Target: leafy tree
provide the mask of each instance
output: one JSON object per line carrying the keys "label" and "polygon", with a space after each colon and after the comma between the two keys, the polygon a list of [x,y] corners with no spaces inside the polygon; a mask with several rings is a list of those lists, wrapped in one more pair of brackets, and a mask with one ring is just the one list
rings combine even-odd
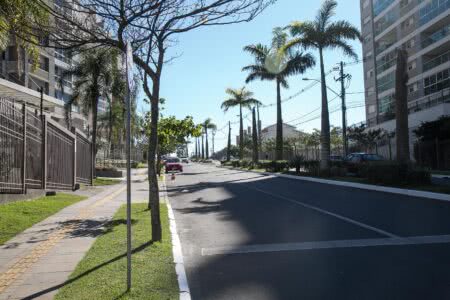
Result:
{"label": "leafy tree", "polygon": [[250,110],[252,106],[262,103],[253,98],[253,93],[247,90],[244,87],[240,89],[232,89],[230,88],[225,91],[231,97],[222,103],[221,108],[226,112],[231,108],[235,107],[239,107],[240,125],[240,146],[239,144],[240,151],[239,156],[242,160],[244,156],[244,145],[243,122],[243,109],[245,108]]}
{"label": "leafy tree", "polygon": [[283,126],[281,100],[281,87],[288,88],[289,86],[287,79],[290,75],[301,74],[315,65],[315,59],[309,54],[305,54],[301,52],[290,50],[286,51],[287,34],[280,28],[278,27],[273,30],[273,35],[271,48],[260,44],[246,46],[243,50],[255,57],[255,63],[251,65],[246,66],[241,70],[250,72],[245,82],[248,83],[257,79],[262,80],[276,81],[277,101],[277,128],[276,143],[277,144],[276,157],[277,161],[283,159]]}
{"label": "leafy tree", "polygon": [[[85,46],[92,47],[106,46],[118,48],[122,53],[126,53],[128,43],[132,46],[133,60],[141,72],[144,92],[150,100],[151,122],[152,129],[149,138],[148,158],[149,186],[149,201],[151,205],[151,224],[153,241],[159,241],[163,238],[159,211],[159,189],[156,171],[156,154],[158,146],[158,130],[160,90],[165,63],[174,59],[167,56],[168,48],[174,45],[179,35],[205,26],[224,25],[251,21],[275,0],[204,0],[200,1],[184,0],[133,0],[119,1],[107,0],[58,1],[58,6],[51,5],[47,0],[33,0],[52,14],[53,23],[49,26],[41,25],[42,30],[49,33],[50,44],[57,48],[66,49],[77,49]],[[73,19],[73,15],[82,16]]]}
{"label": "leafy tree", "polygon": [[325,170],[329,168],[330,146],[330,127],[327,92],[323,51],[327,49],[341,49],[345,55],[357,59],[358,57],[352,46],[348,42],[348,40],[361,40],[361,35],[358,29],[348,22],[343,20],[332,22],[331,19],[335,14],[337,3],[335,0],[325,0],[314,21],[300,22],[295,22],[289,26],[291,33],[295,38],[287,43],[287,49],[294,46],[300,46],[306,49],[315,49],[319,52],[321,79],[322,102],[321,121],[321,161],[320,166],[321,170]]}
{"label": "leafy tree", "polygon": [[206,159],[210,158],[209,157],[209,153],[208,136],[208,129],[215,130],[217,129],[217,127],[212,121],[210,117],[203,122],[203,128],[205,135],[205,139],[206,143],[205,147],[206,147],[205,151]]}
{"label": "leafy tree", "polygon": [[[22,61],[20,48],[23,48],[30,57],[34,67],[37,66],[39,55],[39,45],[43,43],[46,37],[41,30],[40,34],[38,34],[34,31],[33,24],[39,24],[48,25],[49,21],[49,12],[33,0],[0,0],[0,51],[6,49],[10,41],[11,35],[16,44],[17,55],[18,55],[17,61],[18,63]],[[18,68],[18,72],[20,72],[20,68]]]}
{"label": "leafy tree", "polygon": [[450,116],[441,116],[438,120],[427,122],[423,122],[418,128],[414,130],[414,133],[420,141],[433,141],[436,139],[444,140],[449,139],[450,135]]}

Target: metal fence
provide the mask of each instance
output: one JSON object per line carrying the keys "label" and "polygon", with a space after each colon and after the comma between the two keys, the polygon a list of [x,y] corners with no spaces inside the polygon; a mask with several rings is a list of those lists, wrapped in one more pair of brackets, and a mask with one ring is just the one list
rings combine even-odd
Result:
{"label": "metal fence", "polygon": [[92,184],[92,158],[91,143],[82,133],[75,130],[71,132],[45,116],[39,116],[33,111],[27,108],[25,104],[20,106],[10,99],[0,98],[0,193],[26,193],[27,188],[40,189],[53,189],[70,190],[74,188],[77,183]]}

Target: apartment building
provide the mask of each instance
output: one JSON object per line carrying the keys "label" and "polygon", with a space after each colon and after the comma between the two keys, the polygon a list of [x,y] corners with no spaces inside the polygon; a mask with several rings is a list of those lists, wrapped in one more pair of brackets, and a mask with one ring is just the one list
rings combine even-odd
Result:
{"label": "apartment building", "polygon": [[[367,125],[372,128],[383,128],[389,131],[395,131],[395,85],[396,49],[402,48],[408,51],[408,92],[409,126],[411,131],[425,121],[432,121],[443,115],[450,115],[450,0],[360,0],[361,22],[363,41],[366,111]],[[412,140],[414,135],[410,134]]]}
{"label": "apartment building", "polygon": [[[38,62],[33,62],[26,52],[22,48],[18,47],[14,37],[12,37],[10,43],[6,49],[0,53],[0,96],[8,96],[19,100],[37,108],[40,108],[41,96],[40,91],[43,90],[43,105],[46,112],[50,114],[53,119],[62,123],[65,123],[65,110],[64,106],[71,97],[73,92],[72,88],[75,78],[66,74],[61,81],[61,78],[66,71],[70,69],[77,60],[77,56],[73,56],[70,52],[62,49],[49,48],[49,40],[44,38],[40,41],[42,46],[40,50]],[[75,126],[81,129],[86,129],[88,123],[86,117],[79,113],[79,109],[74,106],[72,116]],[[107,106],[106,100],[100,99],[98,107],[99,113],[106,112]],[[62,0],[54,0],[55,8]]]}

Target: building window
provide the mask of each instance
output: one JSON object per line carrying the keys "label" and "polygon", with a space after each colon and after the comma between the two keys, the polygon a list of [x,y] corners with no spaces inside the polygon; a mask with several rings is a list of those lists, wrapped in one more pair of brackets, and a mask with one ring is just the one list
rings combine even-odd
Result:
{"label": "building window", "polygon": [[363,9],[366,9],[370,4],[370,0],[365,0],[363,3]]}
{"label": "building window", "polygon": [[425,95],[429,95],[442,90],[450,87],[450,79],[449,77],[450,69],[448,69],[428,77],[424,78],[424,93]]}
{"label": "building window", "polygon": [[393,113],[394,111],[394,107],[395,101],[394,94],[391,94],[380,99],[378,105],[378,112],[381,114],[389,113]]}
{"label": "building window", "polygon": [[371,17],[369,16],[365,18],[363,22],[364,25],[366,25],[371,21]]}
{"label": "building window", "polygon": [[369,105],[368,108],[368,114],[372,114],[376,112],[376,106],[374,105]]}
{"label": "building window", "polygon": [[417,65],[416,61],[411,62],[408,66],[408,70],[411,71],[415,69],[416,69]]}
{"label": "building window", "polygon": [[394,88],[395,82],[395,72],[392,72],[388,74],[379,79],[377,83],[378,92],[381,93],[392,88]]}
{"label": "building window", "polygon": [[371,71],[370,69],[367,73],[367,79],[369,79],[373,77],[374,76],[374,72],[372,68]]}
{"label": "building window", "polygon": [[418,91],[418,84],[416,83],[413,84],[408,87],[408,90],[409,94],[412,94]]}

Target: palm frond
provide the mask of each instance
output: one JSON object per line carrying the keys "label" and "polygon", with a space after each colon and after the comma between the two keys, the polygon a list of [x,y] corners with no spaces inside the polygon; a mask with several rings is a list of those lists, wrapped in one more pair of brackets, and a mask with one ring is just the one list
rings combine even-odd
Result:
{"label": "palm frond", "polygon": [[322,5],[316,17],[315,21],[321,31],[325,31],[325,29],[330,20],[335,14],[335,10],[337,6],[337,2],[334,0],[325,0]]}
{"label": "palm frond", "polygon": [[345,55],[355,59],[356,60],[358,59],[358,55],[357,54],[351,45],[346,42],[347,41],[341,40],[332,40],[330,41],[329,42],[328,47],[334,49],[341,49]]}
{"label": "palm frond", "polygon": [[340,20],[332,23],[326,28],[325,35],[326,36],[342,39],[359,40],[361,40],[361,34],[359,30],[349,22],[344,20]]}

